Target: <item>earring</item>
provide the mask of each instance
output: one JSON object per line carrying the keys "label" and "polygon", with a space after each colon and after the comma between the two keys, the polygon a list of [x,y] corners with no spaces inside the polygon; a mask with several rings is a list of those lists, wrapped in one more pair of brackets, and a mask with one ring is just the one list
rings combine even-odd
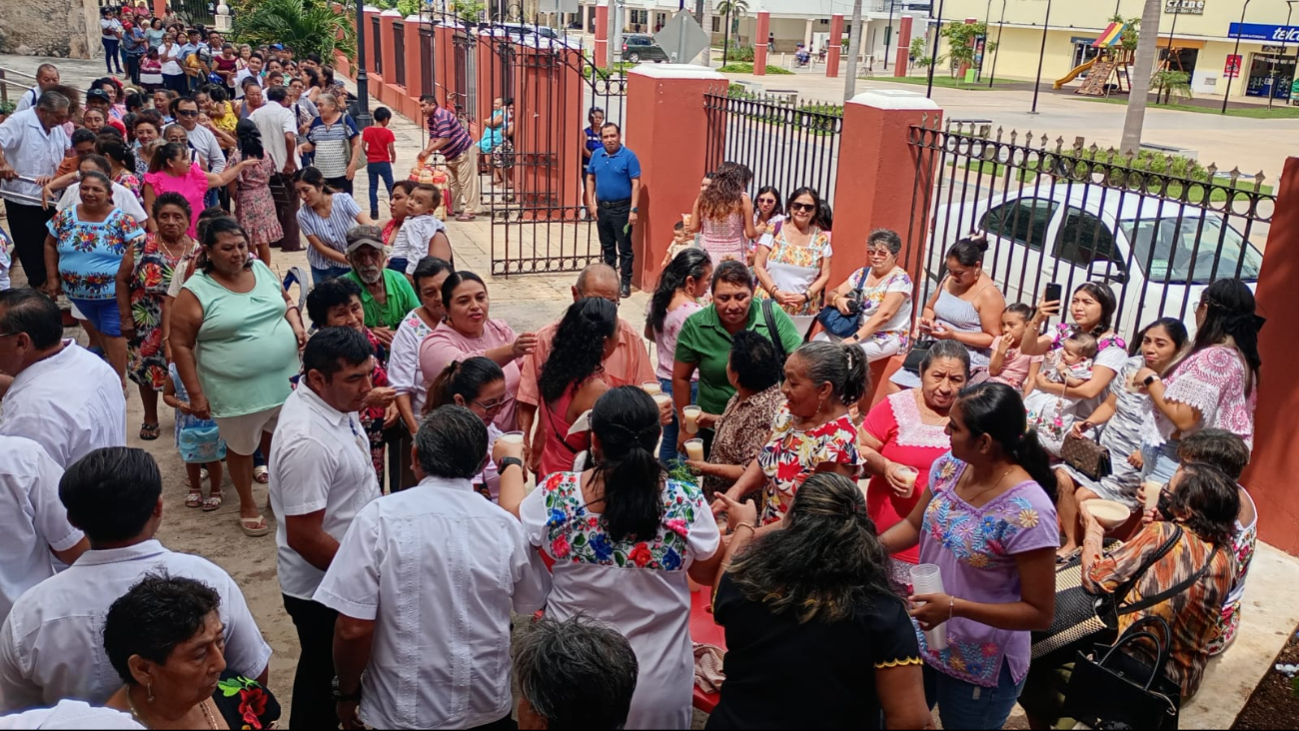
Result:
{"label": "earring", "polygon": [[146,684],[147,696],[147,701],[151,703],[154,701],[154,697],[152,693],[152,687],[151,682]]}

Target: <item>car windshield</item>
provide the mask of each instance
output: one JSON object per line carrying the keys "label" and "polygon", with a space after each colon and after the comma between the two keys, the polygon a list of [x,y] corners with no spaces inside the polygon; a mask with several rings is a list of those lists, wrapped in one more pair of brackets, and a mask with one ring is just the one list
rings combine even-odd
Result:
{"label": "car windshield", "polygon": [[[1121,224],[1123,231],[1133,246],[1135,260],[1150,282],[1208,284],[1216,278],[1237,277],[1249,281],[1257,280],[1263,255],[1234,228],[1224,222],[1222,216],[1201,213],[1197,215],[1154,217],[1122,220]],[[1198,237],[1200,250],[1195,249]]]}

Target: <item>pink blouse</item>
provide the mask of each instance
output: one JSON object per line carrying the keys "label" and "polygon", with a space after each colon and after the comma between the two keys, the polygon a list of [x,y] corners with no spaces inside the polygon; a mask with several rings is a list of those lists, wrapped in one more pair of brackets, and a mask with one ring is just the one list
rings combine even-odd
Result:
{"label": "pink blouse", "polygon": [[[886,478],[881,475],[872,475],[867,492],[867,511],[880,534],[908,516],[919,501],[929,481],[929,471],[934,462],[950,450],[950,440],[943,425],[924,424],[916,398],[919,389],[908,389],[891,395],[873,407],[866,417],[861,428],[883,444],[878,453],[890,461],[915,468],[918,474],[912,496],[904,498],[897,496],[890,487]],[[907,550],[893,554],[893,558],[908,563],[917,563],[919,559],[919,545]]]}
{"label": "pink blouse", "polygon": [[205,208],[204,199],[209,188],[207,175],[197,163],[192,163],[187,175],[183,177],[172,176],[162,171],[148,173],[145,177],[145,183],[153,186],[155,198],[167,192],[176,192],[186,199],[190,205],[192,213],[188,234],[191,238],[196,236],[196,223],[198,216]]}
{"label": "pink blouse", "polygon": [[[423,387],[426,391],[430,385],[451,362],[484,355],[486,351],[514,343],[517,336],[515,332],[504,320],[490,319],[485,323],[482,336],[476,338],[465,336],[446,322],[442,323],[425,338],[420,347],[420,370],[424,379]],[[520,371],[517,359],[502,367],[506,382],[506,404],[492,422],[503,432],[516,430],[516,398],[520,376]]]}

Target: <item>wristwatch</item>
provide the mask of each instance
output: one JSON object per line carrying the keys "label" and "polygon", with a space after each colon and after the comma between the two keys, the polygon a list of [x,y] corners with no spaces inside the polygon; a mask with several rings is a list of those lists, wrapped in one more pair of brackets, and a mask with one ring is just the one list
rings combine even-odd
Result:
{"label": "wristwatch", "polygon": [[336,703],[359,702],[362,696],[362,690],[359,684],[354,694],[344,694],[340,692],[339,683],[339,678],[335,675],[331,684],[331,694],[333,699]]}
{"label": "wristwatch", "polygon": [[503,473],[505,469],[511,466],[518,466],[522,471],[526,472],[523,462],[519,458],[506,456],[502,459],[498,465],[498,473]]}
{"label": "wristwatch", "polygon": [[1154,381],[1159,380],[1159,376],[1156,374],[1151,374],[1144,379],[1143,384],[1144,387],[1148,388]]}
{"label": "wristwatch", "polygon": [[638,207],[631,207],[629,211],[634,213],[638,212]]}

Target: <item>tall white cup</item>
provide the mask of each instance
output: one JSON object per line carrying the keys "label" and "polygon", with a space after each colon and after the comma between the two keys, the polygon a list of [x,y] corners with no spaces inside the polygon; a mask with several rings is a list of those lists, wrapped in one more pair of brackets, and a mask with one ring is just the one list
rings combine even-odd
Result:
{"label": "tall white cup", "polygon": [[684,422],[685,429],[688,434],[696,434],[699,430],[697,420],[702,412],[700,407],[691,405],[683,408],[682,413],[685,423]]}
{"label": "tall white cup", "polygon": [[[942,594],[944,590],[939,567],[933,564],[919,564],[911,567],[910,574],[914,594]],[[946,624],[941,624],[924,633],[928,649],[932,651],[941,651],[947,648],[946,635]]]}

